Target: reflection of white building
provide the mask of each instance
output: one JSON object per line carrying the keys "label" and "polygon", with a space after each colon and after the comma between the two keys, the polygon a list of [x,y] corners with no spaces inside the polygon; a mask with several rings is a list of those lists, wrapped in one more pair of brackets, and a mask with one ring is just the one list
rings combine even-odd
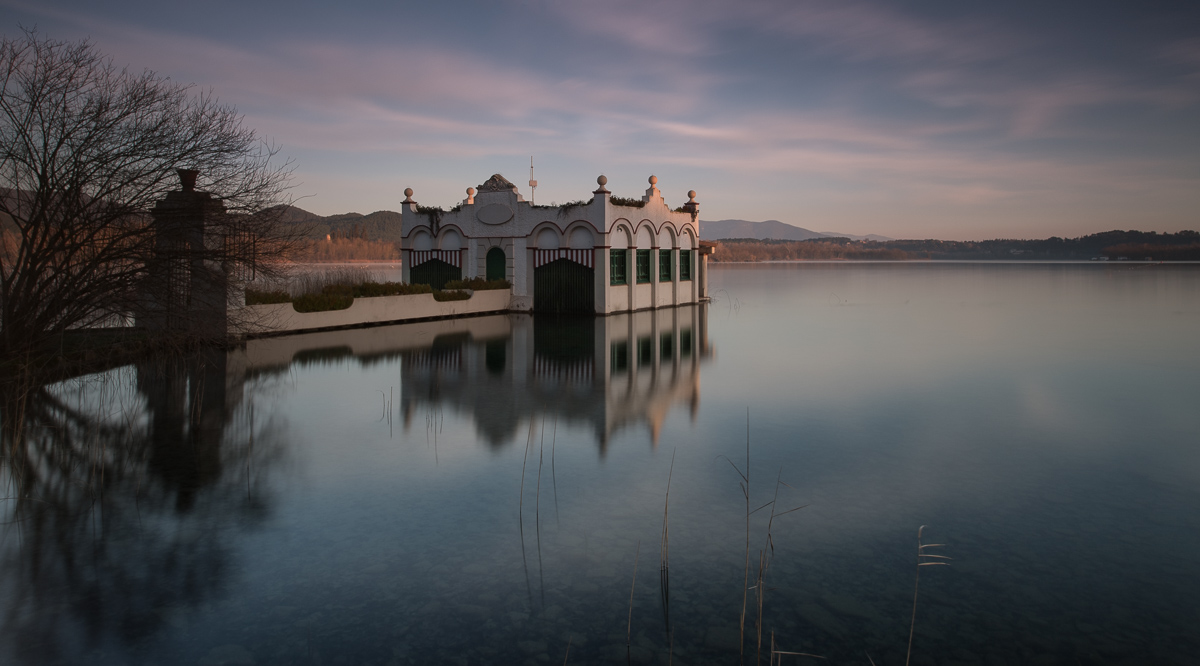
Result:
{"label": "reflection of white building", "polygon": [[706,256],[712,246],[701,247],[698,235],[698,205],[692,191],[686,204],[672,211],[665,202],[653,176],[641,201],[615,199],[605,188],[606,178],[602,175],[590,201],[560,206],[535,206],[525,201],[512,183],[497,173],[477,189],[467,188],[468,198],[449,211],[419,207],[408,188],[402,209],[403,280],[441,287],[447,280],[474,277],[509,280],[513,287],[512,309],[605,314],[695,303],[706,297]]}
{"label": "reflection of white building", "polygon": [[456,320],[428,346],[402,352],[401,409],[407,427],[419,406],[457,411],[472,416],[483,438],[496,447],[520,438],[522,425],[536,418],[591,426],[603,452],[614,432],[645,423],[655,444],[668,413],[677,405],[685,405],[694,416],[699,407],[700,362],[709,355],[706,325],[706,305],[697,305],[593,318],[547,318],[507,315],[507,326],[497,326],[498,316]]}

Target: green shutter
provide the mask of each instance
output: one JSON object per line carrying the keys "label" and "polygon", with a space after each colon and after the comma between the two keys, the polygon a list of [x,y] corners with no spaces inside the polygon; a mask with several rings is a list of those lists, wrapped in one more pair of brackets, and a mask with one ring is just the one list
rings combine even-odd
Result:
{"label": "green shutter", "polygon": [[667,249],[659,251],[659,282],[672,282],[673,280],[672,250]]}
{"label": "green shutter", "polygon": [[692,254],[691,250],[680,250],[679,267],[679,277],[680,281],[690,281],[692,272],[691,268],[691,256]]}
{"label": "green shutter", "polygon": [[650,261],[650,250],[644,250],[640,249],[636,251],[636,280],[638,284],[651,282]]}
{"label": "green shutter", "polygon": [[610,285],[623,285],[627,284],[628,277],[627,263],[628,255],[628,251],[624,249],[610,249]]}

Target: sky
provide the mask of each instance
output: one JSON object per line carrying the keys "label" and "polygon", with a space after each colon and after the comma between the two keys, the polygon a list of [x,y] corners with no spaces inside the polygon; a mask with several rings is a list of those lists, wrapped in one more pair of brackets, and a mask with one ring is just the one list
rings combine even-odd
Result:
{"label": "sky", "polygon": [[420,204],[450,208],[495,172],[508,177],[529,200],[529,162],[534,160],[538,204],[588,199],[601,173],[615,195],[640,198],[654,174],[669,206],[680,206],[695,189],[702,219],[778,220],[817,231],[955,240],[1072,237],[1114,229],[1172,232],[1200,228],[1200,2],[860,2],[856,0],[615,0],[493,0],[476,2],[148,1],[0,0],[0,23],[7,38],[33,27],[46,37],[69,41],[88,39],[121,66],[152,71],[212,93],[244,114],[244,122],[294,162],[296,205],[320,215],[398,209],[408,186]]}

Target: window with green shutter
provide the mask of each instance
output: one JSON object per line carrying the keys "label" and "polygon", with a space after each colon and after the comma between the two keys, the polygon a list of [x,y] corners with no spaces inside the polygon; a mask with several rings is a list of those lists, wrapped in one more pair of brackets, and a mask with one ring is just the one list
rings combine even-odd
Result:
{"label": "window with green shutter", "polygon": [[623,285],[627,284],[628,274],[627,266],[628,250],[624,249],[610,249],[610,285]]}
{"label": "window with green shutter", "polygon": [[665,250],[660,250],[659,257],[659,282],[672,282],[673,280],[672,250],[667,249]]}
{"label": "window with green shutter", "polygon": [[642,250],[636,250],[636,280],[638,284],[651,282],[650,261],[650,250]]}
{"label": "window with green shutter", "polygon": [[690,281],[692,272],[691,267],[691,250],[680,249],[679,268],[679,279],[682,281]]}

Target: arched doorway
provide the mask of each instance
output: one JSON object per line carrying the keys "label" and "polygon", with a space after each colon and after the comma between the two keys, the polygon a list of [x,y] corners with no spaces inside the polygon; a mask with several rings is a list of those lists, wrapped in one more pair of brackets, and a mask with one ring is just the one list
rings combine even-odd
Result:
{"label": "arched doorway", "polygon": [[499,247],[493,247],[486,253],[486,279],[489,281],[506,279],[506,256],[504,250]]}
{"label": "arched doorway", "polygon": [[594,272],[592,268],[567,258],[559,258],[534,269],[534,310],[538,312],[557,313],[581,313],[594,314]]}

